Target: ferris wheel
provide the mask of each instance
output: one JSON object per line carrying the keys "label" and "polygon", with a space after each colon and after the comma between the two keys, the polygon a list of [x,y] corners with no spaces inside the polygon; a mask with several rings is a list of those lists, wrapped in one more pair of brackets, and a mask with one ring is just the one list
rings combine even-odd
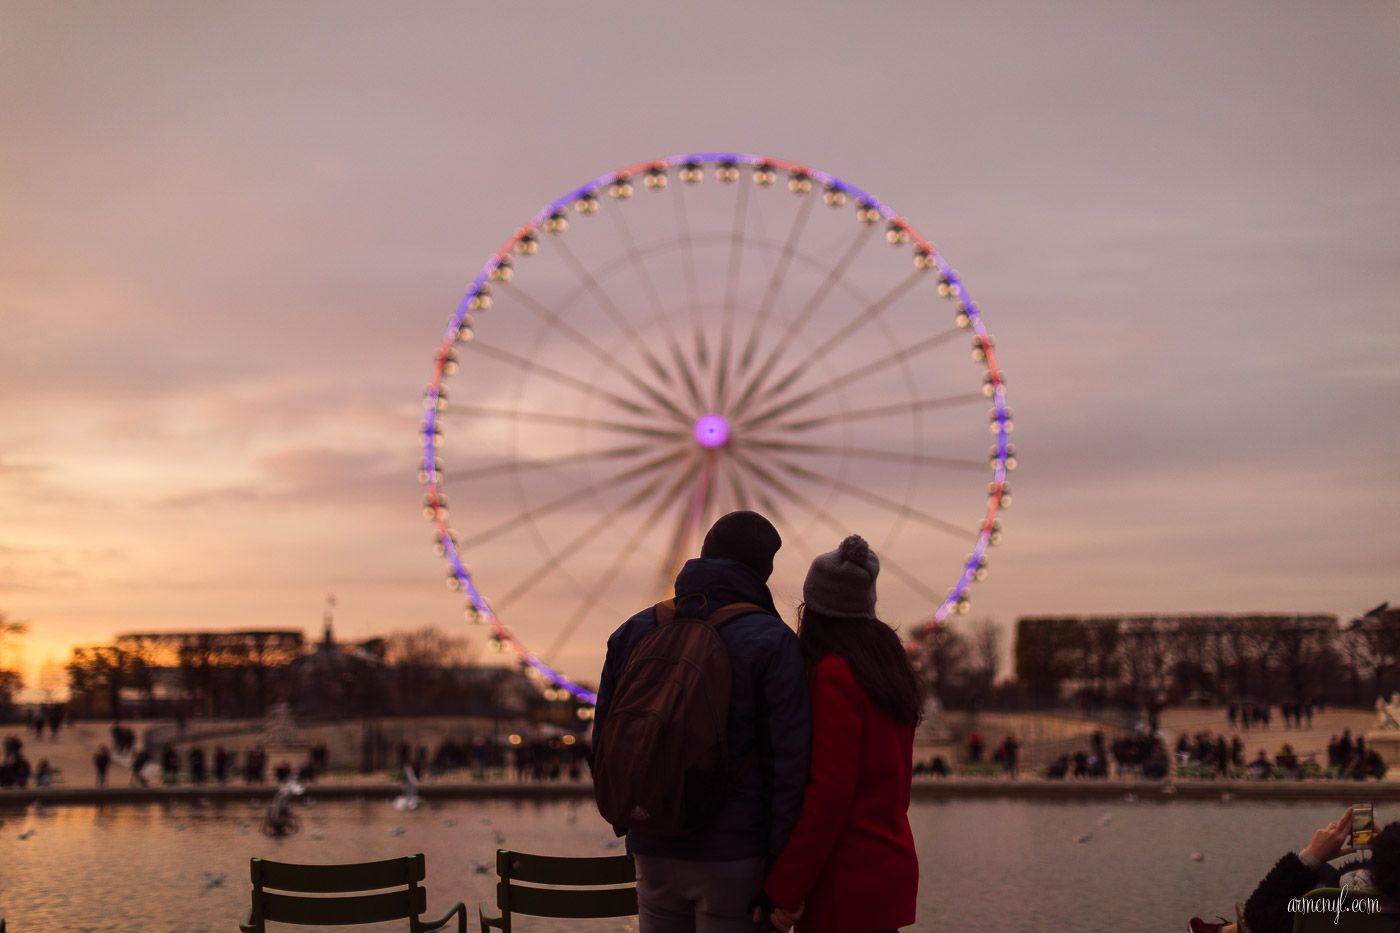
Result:
{"label": "ferris wheel", "polygon": [[[448,587],[464,592],[469,619],[489,626],[493,648],[513,651],[551,686],[591,703],[595,697],[571,678],[621,620],[662,597],[715,518],[734,509],[754,509],[770,517],[784,538],[772,582],[780,604],[794,601],[810,559],[854,531],[866,537],[881,557],[880,617],[911,630],[916,641],[953,613],[968,611],[967,587],[987,573],[986,550],[1000,541],[999,511],[1010,504],[1011,420],[993,341],[961,279],[929,241],[886,204],[833,175],[794,163],[742,153],[697,153],[644,162],[596,178],[549,204],[515,232],[477,274],[446,328],[426,394],[420,478],[427,487],[423,514],[435,524],[435,549],[448,560]],[[569,648],[581,631],[591,640],[584,652]]]}

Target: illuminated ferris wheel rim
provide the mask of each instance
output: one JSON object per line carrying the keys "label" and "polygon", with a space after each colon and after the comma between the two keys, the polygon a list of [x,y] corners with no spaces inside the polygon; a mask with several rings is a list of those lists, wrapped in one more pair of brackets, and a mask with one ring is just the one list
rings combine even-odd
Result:
{"label": "illuminated ferris wheel rim", "polygon": [[[634,178],[663,177],[668,168],[692,169],[706,164],[724,167],[753,166],[758,171],[786,172],[794,182],[815,182],[855,200],[860,209],[877,212],[886,222],[891,234],[914,242],[917,255],[937,270],[966,315],[986,364],[994,411],[996,441],[987,511],[975,544],[957,580],[929,622],[917,634],[931,630],[961,606],[965,610],[964,593],[977,574],[998,526],[997,517],[1007,485],[1009,412],[1006,405],[1004,380],[995,358],[994,343],[962,281],[930,241],[884,202],[831,174],[793,162],[747,153],[704,152],[678,155],[640,163],[595,178],[545,206],[520,228],[494,253],[474,279],[450,321],[435,360],[432,379],[426,392],[421,474],[427,487],[427,510],[436,524],[438,543],[475,615],[489,624],[495,636],[549,683],[592,705],[597,697],[551,667],[520,642],[495,614],[474,583],[452,540],[439,486],[439,398],[455,344],[487,283],[518,247],[536,240],[538,231],[578,202],[587,203],[597,192]],[[697,442],[709,446],[702,433],[712,436],[722,426],[706,419],[720,418],[706,414],[695,426]]]}

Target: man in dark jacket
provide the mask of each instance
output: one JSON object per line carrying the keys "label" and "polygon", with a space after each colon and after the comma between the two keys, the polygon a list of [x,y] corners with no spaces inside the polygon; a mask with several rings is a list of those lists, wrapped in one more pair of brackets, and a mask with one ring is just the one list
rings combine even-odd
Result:
{"label": "man in dark jacket", "polygon": [[[740,616],[718,630],[729,654],[732,674],[730,703],[725,738],[731,769],[731,787],[722,810],[709,826],[684,836],[663,836],[617,827],[637,865],[640,933],[752,931],[751,900],[760,890],[769,864],[782,850],[796,822],[807,777],[810,747],[810,710],[804,665],[796,635],[778,616],[767,583],[781,539],[772,523],[755,512],[741,511],[722,516],[707,533],[699,558],[687,561],[675,581],[676,600],[702,594],[710,611],[735,603],[753,603],[767,611]],[[602,732],[611,698],[635,645],[656,627],[654,606],[632,617],[610,636],[595,709],[594,745]]]}

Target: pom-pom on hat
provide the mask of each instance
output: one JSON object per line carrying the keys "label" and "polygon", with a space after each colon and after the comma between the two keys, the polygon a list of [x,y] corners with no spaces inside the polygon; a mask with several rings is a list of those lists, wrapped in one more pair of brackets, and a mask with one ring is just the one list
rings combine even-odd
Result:
{"label": "pom-pom on hat", "polygon": [[701,550],[701,558],[723,558],[735,560],[750,568],[765,582],[771,577],[774,556],[781,546],[781,538],[777,530],[767,518],[753,511],[741,510],[728,513],[717,520],[705,535]]}
{"label": "pom-pom on hat", "polygon": [[879,571],[879,559],[860,535],[851,535],[844,540],[836,550],[819,555],[812,563],[803,585],[803,598],[808,608],[827,616],[838,618],[871,618],[875,617],[876,581]]}

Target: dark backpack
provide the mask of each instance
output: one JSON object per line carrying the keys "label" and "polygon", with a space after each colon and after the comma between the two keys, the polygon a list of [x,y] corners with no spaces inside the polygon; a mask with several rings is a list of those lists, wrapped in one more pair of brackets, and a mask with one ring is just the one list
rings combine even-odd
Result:
{"label": "dark backpack", "polygon": [[720,813],[730,784],[725,736],[731,692],[731,660],[718,629],[739,616],[769,611],[750,603],[733,603],[706,615],[703,605],[692,616],[687,598],[678,608],[670,600],[656,605],[656,627],[637,642],[619,679],[594,751],[593,777],[598,810],[611,824],[658,835],[684,835],[704,827]]}

